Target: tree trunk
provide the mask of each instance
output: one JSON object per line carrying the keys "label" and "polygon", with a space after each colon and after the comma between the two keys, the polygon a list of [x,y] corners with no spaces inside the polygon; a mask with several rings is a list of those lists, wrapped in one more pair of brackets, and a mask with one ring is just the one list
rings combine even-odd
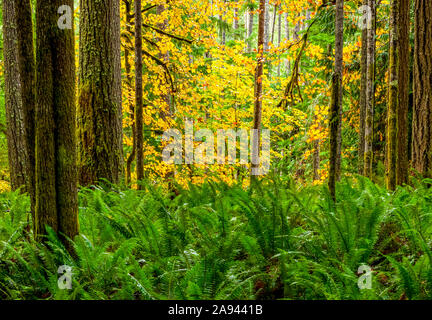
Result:
{"label": "tree trunk", "polygon": [[269,0],[265,0],[265,12],[264,35],[264,51],[268,51],[269,47],[270,35],[270,12],[269,7],[270,9]]}
{"label": "tree trunk", "polygon": [[413,135],[412,158],[413,168],[418,172],[424,176],[430,178],[432,177],[432,80],[431,76],[432,72],[432,9],[432,2],[429,0],[415,0],[415,37],[414,60],[414,101],[413,124]]}
{"label": "tree trunk", "polygon": [[391,190],[396,189],[397,155],[397,144],[398,130],[397,125],[398,99],[398,38],[398,14],[399,16],[398,0],[392,0],[391,4],[390,23],[390,37],[389,50],[388,93],[387,123],[386,146],[386,187]]}
{"label": "tree trunk", "polygon": [[252,11],[252,9],[250,9],[249,14],[248,31],[247,52],[251,52],[252,48],[252,41],[251,37],[253,32],[254,19],[254,15]]}
{"label": "tree trunk", "polygon": [[367,67],[366,90],[366,103],[365,126],[365,139],[364,162],[364,175],[369,178],[372,178],[373,151],[374,119],[375,89],[374,83],[375,79],[375,54],[376,12],[376,0],[369,0],[369,6],[372,12],[372,18],[370,23],[368,23],[367,40]]}
{"label": "tree trunk", "polygon": [[120,43],[120,19],[119,0],[96,1],[92,0],[80,0],[80,44],[79,99],[78,120],[80,180],[82,185],[94,184],[101,179],[106,179],[113,183],[118,183],[121,177],[123,156],[122,145],[121,76]]}
{"label": "tree trunk", "polygon": [[[135,0],[135,95],[136,99],[135,108],[136,134],[137,141],[136,142],[137,177],[138,182],[144,179],[144,171],[143,162],[144,158],[143,151],[143,92],[142,71],[143,67],[142,52],[142,23],[141,0]],[[138,183],[138,188],[141,189],[141,184]]]}
{"label": "tree trunk", "polygon": [[7,129],[8,155],[10,174],[10,180],[12,191],[26,185],[26,165],[28,161],[28,156],[26,146],[26,140],[24,116],[23,95],[21,85],[21,76],[19,63],[18,34],[17,14],[16,9],[17,5],[15,1],[3,0],[3,18],[4,38],[5,80],[5,102]]}
{"label": "tree trunk", "polygon": [[343,78],[343,49],[344,27],[344,0],[336,0],[336,7],[335,28],[336,32],[335,39],[335,71],[332,80],[332,92],[330,110],[330,159],[329,182],[329,188],[333,199],[336,199],[336,181],[339,180],[340,175],[341,157],[341,136],[342,112],[343,90],[342,82]]}
{"label": "tree trunk", "polygon": [[[362,31],[362,35],[361,37],[362,41],[361,56],[361,76],[360,101],[360,107],[359,105],[360,113],[359,140],[358,157],[358,162],[359,174],[364,174],[364,165],[365,143],[365,126],[367,103],[366,97],[367,93],[367,72],[368,68],[367,65],[368,61],[367,57],[368,39],[368,28],[364,27]],[[367,6],[369,0],[363,0],[363,5]],[[367,19],[361,22],[366,26],[368,22]]]}
{"label": "tree trunk", "polygon": [[[132,139],[133,143],[132,150],[127,159],[126,166],[126,185],[130,186],[131,182],[131,171],[132,163],[135,159],[136,155],[136,140],[135,117],[135,112],[134,103],[131,102],[128,95],[128,103],[129,111],[132,122]],[[124,49],[125,73],[126,73],[126,83],[128,94],[132,92],[133,81],[131,73],[131,65],[129,59],[132,53],[128,46],[125,46]],[[125,0],[126,28],[127,35],[132,38],[134,34],[132,30],[132,20],[133,16],[132,9],[132,0]]]}
{"label": "tree trunk", "polygon": [[[260,139],[261,122],[262,112],[262,102],[263,86],[262,82],[264,65],[264,46],[265,42],[264,37],[265,30],[266,4],[266,0],[260,0],[259,13],[258,47],[257,64],[256,72],[255,77],[255,86],[254,109],[254,121],[253,128],[258,133],[253,136],[252,148],[259,151]],[[259,167],[258,161],[253,160],[252,169]],[[254,146],[258,146],[255,149]],[[254,178],[254,175],[250,176]]]}
{"label": "tree trunk", "polygon": [[77,186],[75,123],[75,64],[74,35],[73,24],[71,29],[61,29],[57,27],[58,15],[58,8],[63,5],[68,5],[73,12],[73,0],[38,0],[36,8],[37,41],[36,46],[36,117],[37,121],[36,132],[36,203],[35,214],[36,218],[35,233],[36,239],[42,240],[45,233],[45,226],[49,226],[60,235],[68,249],[72,248],[65,237],[72,238],[79,233],[78,220],[78,209]]}
{"label": "tree trunk", "polygon": [[35,133],[36,129],[35,118],[36,98],[35,75],[35,62],[33,36],[33,24],[31,4],[30,0],[22,0],[16,2],[16,9],[17,23],[19,71],[20,75],[22,98],[24,114],[25,139],[27,154],[26,172],[27,176],[27,192],[29,193],[31,201],[31,211],[34,224],[35,200]]}
{"label": "tree trunk", "polygon": [[409,37],[410,29],[410,7],[411,0],[399,0],[399,16],[398,35],[399,39],[398,46],[398,52],[399,62],[398,73],[399,103],[397,119],[398,133],[398,145],[397,180],[397,184],[402,185],[408,183],[409,150],[408,123],[409,98],[410,78],[410,41]]}

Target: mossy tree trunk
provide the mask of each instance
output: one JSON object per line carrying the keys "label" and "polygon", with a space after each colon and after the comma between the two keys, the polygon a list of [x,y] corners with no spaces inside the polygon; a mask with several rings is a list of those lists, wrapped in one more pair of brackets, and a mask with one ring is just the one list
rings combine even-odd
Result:
{"label": "mossy tree trunk", "polygon": [[143,77],[142,40],[142,23],[141,0],[135,0],[135,99],[135,112],[136,134],[136,168],[138,184],[138,188],[141,189],[141,185],[139,182],[144,179],[144,174],[143,133]]}
{"label": "mossy tree trunk", "polygon": [[408,183],[409,157],[409,137],[408,133],[409,129],[408,122],[409,100],[410,76],[410,14],[411,0],[399,0],[398,46],[398,56],[399,60],[398,69],[398,87],[399,103],[397,115],[398,138],[397,136],[398,145],[397,178],[397,184],[402,185]]}
{"label": "mossy tree trunk", "polygon": [[391,190],[395,190],[397,182],[396,178],[397,172],[397,147],[398,143],[397,139],[398,135],[397,120],[397,115],[399,102],[398,97],[399,84],[398,73],[398,33],[399,11],[399,0],[392,0],[391,4],[390,23],[389,63],[388,78],[388,102],[387,113],[386,148],[386,187]]}
{"label": "mossy tree trunk", "polygon": [[[367,103],[366,102],[367,80],[367,67],[368,59],[367,61],[368,37],[368,29],[364,27],[362,31],[361,42],[362,40],[361,57],[361,79],[359,111],[360,124],[359,129],[359,137],[358,160],[358,164],[359,174],[364,174],[364,164],[365,142],[365,123]],[[363,26],[367,26],[367,13],[364,16],[364,21],[362,21]],[[363,0],[363,4],[365,7],[368,6],[368,0]]]}
{"label": "mossy tree trunk", "polygon": [[341,145],[342,139],[341,135],[342,115],[343,89],[342,81],[343,79],[343,49],[344,27],[344,0],[337,0],[336,3],[335,32],[335,62],[334,73],[332,79],[332,90],[330,108],[330,117],[329,121],[330,133],[330,157],[329,184],[329,189],[333,199],[336,199],[336,181],[338,181],[340,177],[341,163]]}
{"label": "mossy tree trunk", "polygon": [[432,19],[432,1],[428,0],[415,0],[415,37],[414,60],[414,100],[412,146],[412,163],[415,170],[426,177],[432,178],[432,82]]}
{"label": "mossy tree trunk", "polygon": [[[77,180],[76,158],[75,119],[75,70],[74,29],[60,29],[57,24],[59,17],[58,10],[61,5],[68,5],[73,10],[73,0],[38,0],[36,7],[36,34],[37,38],[36,46],[36,178],[35,237],[41,241],[46,231],[45,226],[49,226],[65,240],[65,237],[72,238],[79,233],[78,218]],[[69,242],[64,240],[67,248],[71,249]]]}
{"label": "mossy tree trunk", "polygon": [[26,147],[23,96],[21,85],[19,62],[18,37],[18,33],[17,14],[16,9],[17,5],[15,1],[3,0],[3,15],[5,74],[5,102],[7,130],[8,155],[10,174],[10,180],[12,191],[26,185],[26,166],[28,159],[28,155]]}
{"label": "mossy tree trunk", "polygon": [[113,183],[118,183],[122,175],[123,156],[122,145],[122,118],[121,95],[120,13],[119,0],[107,0],[103,1],[87,0],[80,0],[80,53],[78,121],[80,184],[85,185],[96,183],[101,179],[106,179]]}
{"label": "mossy tree trunk", "polygon": [[35,197],[35,132],[36,128],[35,119],[35,111],[36,105],[35,96],[36,92],[35,81],[35,62],[33,36],[33,25],[31,4],[31,0],[22,0],[16,2],[16,9],[17,23],[19,71],[20,75],[22,98],[24,114],[25,139],[27,154],[26,172],[27,178],[27,190],[31,199],[31,210],[34,223]]}
{"label": "mossy tree trunk", "polygon": [[375,79],[375,51],[376,43],[375,45],[376,37],[376,0],[369,0],[368,4],[371,11],[371,19],[370,24],[368,21],[367,30],[367,65],[366,88],[366,100],[365,123],[365,137],[364,160],[364,169],[363,173],[367,178],[372,178],[373,172],[373,149],[374,127],[374,116],[375,94],[375,87],[374,83]]}

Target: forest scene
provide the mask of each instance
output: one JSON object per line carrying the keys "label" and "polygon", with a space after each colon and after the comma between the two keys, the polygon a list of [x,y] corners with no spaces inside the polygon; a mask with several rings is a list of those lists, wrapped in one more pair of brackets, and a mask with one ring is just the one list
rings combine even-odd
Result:
{"label": "forest scene", "polygon": [[1,0],[0,24],[0,300],[430,300],[432,294],[432,0]]}

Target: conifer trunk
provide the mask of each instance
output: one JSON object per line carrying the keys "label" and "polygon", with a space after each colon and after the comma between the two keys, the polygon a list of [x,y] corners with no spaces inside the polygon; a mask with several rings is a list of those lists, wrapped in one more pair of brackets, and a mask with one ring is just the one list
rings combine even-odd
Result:
{"label": "conifer trunk", "polygon": [[398,88],[399,84],[398,73],[398,17],[399,11],[398,4],[398,0],[392,0],[391,4],[390,21],[390,32],[389,55],[388,88],[387,128],[386,141],[386,187],[391,190],[395,190],[397,181],[396,177],[397,167],[396,169],[397,161],[397,140],[398,134],[397,121],[398,103],[399,105],[398,96]]}
{"label": "conifer trunk", "polygon": [[96,1],[92,0],[80,0],[80,43],[79,98],[78,119],[80,183],[86,185],[94,184],[101,179],[106,179],[113,183],[118,183],[121,177],[123,157],[122,144],[121,76],[120,43],[120,19],[119,0]]}
{"label": "conifer trunk", "polygon": [[24,114],[23,95],[20,84],[21,80],[20,75],[18,41],[18,29],[16,9],[17,5],[15,1],[3,0],[4,55],[5,81],[5,104],[7,131],[8,156],[10,175],[10,184],[13,191],[26,185],[26,165],[28,161],[28,156],[26,146],[26,140]]}
{"label": "conifer trunk", "polygon": [[67,248],[71,249],[69,242],[64,237],[72,238],[79,233],[78,220],[77,175],[76,165],[75,112],[75,70],[74,29],[61,29],[57,27],[58,15],[58,8],[63,5],[68,5],[73,10],[73,0],[38,0],[36,8],[37,39],[36,44],[36,158],[36,202],[35,215],[36,219],[35,230],[36,239],[42,240],[45,233],[45,226],[49,226],[63,238]]}
{"label": "conifer trunk", "polygon": [[415,0],[415,37],[414,60],[414,96],[413,129],[412,162],[415,170],[424,176],[430,178],[432,177],[432,76],[432,19],[432,2],[429,0]]}
{"label": "conifer trunk", "polygon": [[409,152],[408,133],[409,90],[410,86],[410,41],[409,37],[410,29],[410,14],[411,0],[399,0],[399,4],[398,45],[398,54],[399,60],[398,73],[399,103],[397,119],[398,135],[398,145],[397,180],[397,184],[402,185],[408,183]]}

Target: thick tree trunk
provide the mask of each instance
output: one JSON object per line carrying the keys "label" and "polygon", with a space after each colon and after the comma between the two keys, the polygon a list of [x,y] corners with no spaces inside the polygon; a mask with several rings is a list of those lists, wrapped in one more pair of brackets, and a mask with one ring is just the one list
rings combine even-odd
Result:
{"label": "thick tree trunk", "polygon": [[366,91],[366,103],[365,126],[365,139],[364,162],[364,175],[369,178],[372,178],[373,151],[374,119],[375,89],[374,80],[375,82],[375,49],[376,17],[376,0],[369,0],[369,6],[372,12],[372,18],[370,23],[368,23],[367,40],[367,68]]}
{"label": "thick tree trunk", "polygon": [[388,85],[388,99],[387,118],[386,151],[386,187],[391,190],[396,189],[397,144],[398,130],[397,125],[398,99],[398,88],[399,84],[398,73],[398,15],[399,15],[398,0],[392,0],[391,5],[390,22],[389,65],[388,78],[389,76]]}
{"label": "thick tree trunk", "polygon": [[26,147],[26,134],[25,130],[23,96],[21,85],[21,76],[19,62],[18,35],[18,30],[16,6],[16,1],[3,0],[3,18],[4,38],[5,80],[5,102],[7,129],[8,153],[10,176],[11,190],[15,190],[26,185],[26,166],[28,162],[28,155]]}
{"label": "thick tree trunk", "polygon": [[341,155],[341,135],[342,113],[343,90],[343,86],[342,82],[343,78],[343,49],[344,27],[344,0],[336,0],[336,9],[335,28],[336,32],[335,39],[335,69],[332,81],[332,93],[330,109],[330,159],[329,182],[329,190],[334,200],[336,197],[336,181],[338,181],[340,177]]}
{"label": "thick tree trunk", "polygon": [[80,0],[80,45],[79,98],[78,121],[80,182],[83,186],[95,183],[101,179],[106,179],[113,183],[118,183],[121,177],[123,157],[122,144],[121,76],[120,43],[120,23],[119,0],[96,1],[92,0]]}
{"label": "thick tree trunk", "polygon": [[[142,53],[142,23],[141,4],[141,0],[135,0],[135,95],[136,99],[135,108],[136,134],[137,141],[136,142],[137,177],[138,182],[144,179],[144,171],[143,162],[144,158],[143,151],[143,81],[142,77],[143,75],[142,70],[143,66]],[[138,184],[138,188],[141,189],[141,184]]]}
{"label": "thick tree trunk", "polygon": [[63,238],[67,248],[71,250],[70,243],[62,237],[72,238],[79,233],[78,216],[75,123],[75,70],[74,29],[61,29],[57,27],[58,15],[58,8],[63,5],[68,5],[73,13],[73,0],[38,0],[36,10],[36,21],[37,27],[36,58],[36,117],[37,121],[36,132],[36,203],[35,214],[36,218],[35,235],[38,240],[42,240],[45,233],[45,226],[49,226]]}
{"label": "thick tree trunk", "polygon": [[398,145],[397,180],[397,184],[402,185],[408,183],[409,152],[408,133],[409,87],[410,89],[410,41],[409,37],[410,27],[410,8],[411,0],[399,0],[399,16],[398,35],[399,39],[398,46],[398,52],[399,62],[398,73],[399,103],[397,119],[398,133]]}
{"label": "thick tree trunk", "polygon": [[414,60],[414,101],[413,124],[413,135],[412,158],[413,168],[418,172],[428,178],[432,178],[432,77],[432,19],[432,2],[429,0],[415,0],[415,37]]}

